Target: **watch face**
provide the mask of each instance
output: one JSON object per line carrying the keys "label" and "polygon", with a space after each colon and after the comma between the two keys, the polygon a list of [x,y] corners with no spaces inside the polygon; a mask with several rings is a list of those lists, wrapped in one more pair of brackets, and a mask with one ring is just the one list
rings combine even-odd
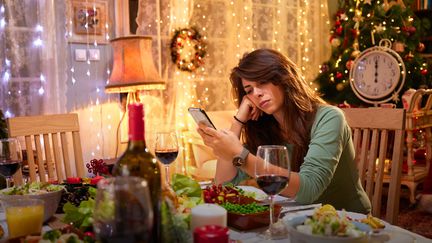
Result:
{"label": "watch face", "polygon": [[233,165],[237,167],[239,167],[243,165],[244,164],[244,160],[243,159],[239,157],[235,157],[233,160]]}
{"label": "watch face", "polygon": [[392,93],[395,89],[400,79],[401,74],[398,60],[390,54],[384,51],[375,50],[367,53],[357,59],[353,67],[352,80],[354,87],[360,95],[370,99],[377,99],[385,97]]}

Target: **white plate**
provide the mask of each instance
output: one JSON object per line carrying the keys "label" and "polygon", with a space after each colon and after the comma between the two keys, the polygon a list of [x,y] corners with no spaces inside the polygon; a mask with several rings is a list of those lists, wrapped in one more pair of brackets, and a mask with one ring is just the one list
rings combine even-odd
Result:
{"label": "white plate", "polygon": [[[287,220],[288,220],[294,217],[305,215],[311,215],[313,214],[315,209],[308,209],[310,210],[298,211],[300,212],[295,212],[288,214],[282,219]],[[346,215],[351,218],[355,220],[359,220],[367,217],[366,215],[359,213],[345,211]],[[387,227],[390,227],[391,225],[385,221],[381,220],[383,224]],[[338,214],[341,215],[342,213],[342,211],[341,210],[337,210]]]}
{"label": "white plate", "polygon": [[[382,221],[386,227],[378,233],[374,233],[371,237],[370,242],[375,242],[396,243],[408,243],[415,242],[416,238],[409,233],[398,230],[390,224],[385,221]],[[313,215],[314,209],[310,210],[306,210],[292,213],[289,213],[282,219],[285,224],[287,224],[287,221],[291,220],[297,217],[302,216]],[[367,217],[366,215],[358,213],[352,212],[345,212],[347,216],[355,220],[359,220]],[[337,210],[338,214],[341,215],[343,211]]]}
{"label": "white plate", "polygon": [[[268,200],[268,196],[265,192],[258,188],[251,186],[238,186],[236,187],[240,188],[246,192],[249,192],[254,193],[254,199],[258,201],[264,201]],[[293,201],[292,199],[278,195],[277,194],[274,198],[274,202],[277,203],[285,202],[289,201]]]}

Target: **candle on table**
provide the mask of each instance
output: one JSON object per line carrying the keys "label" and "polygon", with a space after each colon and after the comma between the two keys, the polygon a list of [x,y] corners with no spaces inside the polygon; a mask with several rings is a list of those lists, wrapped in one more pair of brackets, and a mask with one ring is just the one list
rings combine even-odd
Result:
{"label": "candle on table", "polygon": [[191,209],[191,228],[192,232],[194,231],[196,227],[198,227],[208,225],[217,225],[221,226],[226,227],[227,223],[227,210],[222,207],[216,204],[201,204]]}
{"label": "candle on table", "polygon": [[193,233],[194,243],[228,243],[229,241],[229,232],[227,227],[225,227],[217,225],[205,225],[207,226],[196,227]]}

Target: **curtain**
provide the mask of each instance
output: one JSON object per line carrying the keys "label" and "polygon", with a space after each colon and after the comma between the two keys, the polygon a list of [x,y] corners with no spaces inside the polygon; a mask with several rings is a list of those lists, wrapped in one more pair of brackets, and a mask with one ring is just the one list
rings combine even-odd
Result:
{"label": "curtain", "polygon": [[[193,104],[209,110],[222,110],[231,109],[235,107],[231,97],[231,90],[228,78],[230,69],[234,67],[245,52],[262,47],[277,49],[293,60],[301,69],[306,79],[311,82],[319,71],[319,65],[330,56],[330,47],[327,40],[329,33],[329,21],[327,3],[317,0],[304,1],[288,0],[247,0],[239,1],[217,0],[187,0],[183,1],[167,0],[140,0],[137,20],[138,26],[137,34],[152,36],[154,56],[163,78],[168,82],[167,93],[170,97],[162,97],[167,105],[169,120],[177,125],[178,130],[183,127],[185,118],[184,109]],[[204,59],[205,65],[193,73],[178,70],[170,59],[170,41],[176,29],[190,26],[195,26],[206,39],[207,45],[207,55]]]}
{"label": "curtain", "polygon": [[65,112],[64,97],[65,83],[57,82],[59,80],[66,80],[66,58],[60,59],[59,54],[64,55],[66,42],[64,36],[65,31],[64,26],[55,23],[64,23],[64,15],[59,11],[54,11],[54,7],[59,10],[64,9],[64,1],[44,0],[37,1],[27,0],[18,1],[8,0],[1,0],[0,5],[0,87],[0,105],[7,117],[14,116],[35,115],[45,113],[56,113]]}
{"label": "curtain", "polygon": [[[138,26],[137,34],[148,35],[153,38],[153,53],[163,79],[167,81],[167,89],[162,96],[157,97],[164,103],[165,117],[159,118],[173,124],[180,132],[187,129],[193,130],[196,125],[187,118],[187,107],[194,105],[211,111],[235,109],[228,77],[231,69],[236,65],[244,53],[262,47],[277,49],[294,61],[301,69],[306,79],[311,82],[318,73],[320,64],[330,56],[330,47],[327,41],[330,29],[327,3],[319,0],[244,0],[240,1],[222,0],[186,0],[182,1],[172,0],[140,0],[136,22]],[[195,26],[205,38],[207,45],[207,54],[204,59],[205,64],[194,72],[181,71],[171,62],[170,41],[176,29]]]}
{"label": "curtain", "polygon": [[[89,35],[86,43],[68,43],[68,34],[73,32],[67,26],[67,21],[72,19],[67,10],[71,5],[71,0],[0,0],[0,108],[7,117],[24,116],[73,112],[78,113],[80,126],[84,161],[89,162],[92,158],[102,159],[112,158],[116,153],[117,141],[115,133],[121,114],[118,95],[108,95],[104,93],[104,87],[109,75],[111,55],[110,46],[106,44],[94,45],[93,35]],[[88,49],[100,49],[100,61],[76,62],[74,53],[77,48],[88,52]],[[114,8],[110,8],[107,25],[110,30],[114,17]],[[101,0],[113,7],[112,0]],[[97,0],[84,0],[90,4]],[[127,135],[127,129],[121,132]]]}

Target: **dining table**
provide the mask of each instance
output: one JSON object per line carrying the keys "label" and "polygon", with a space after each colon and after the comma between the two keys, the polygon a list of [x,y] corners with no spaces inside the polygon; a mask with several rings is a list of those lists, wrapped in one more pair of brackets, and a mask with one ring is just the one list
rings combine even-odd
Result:
{"label": "dining table", "polygon": [[[277,220],[277,224],[286,226],[288,221],[296,217],[305,216],[309,216],[313,214],[315,209],[321,206],[321,204],[311,204],[303,205],[298,203],[293,199],[287,198],[280,196],[274,196],[275,203],[281,205],[281,213]],[[289,231],[285,237],[275,240],[269,240],[264,237],[262,233],[267,229],[267,227],[257,228],[243,231],[229,226],[228,224],[230,243],[255,243],[276,242],[274,243],[283,242],[291,242],[290,238],[291,236]],[[432,240],[420,235],[384,221],[385,227],[380,233],[388,236],[385,241],[373,240],[368,242],[403,243],[415,242],[418,243],[426,242],[432,243]],[[42,231],[47,231],[56,228],[62,228],[65,224],[61,222],[62,214],[56,214],[49,222],[44,225]],[[7,236],[7,226],[4,212],[0,212],[0,224],[5,230],[5,237],[0,238],[0,242],[6,242]],[[355,220],[365,218],[367,217],[367,215],[351,212],[345,212],[347,216]],[[244,190],[250,190],[250,187],[243,187]],[[190,231],[190,242],[192,242],[192,234]]]}
{"label": "dining table", "polygon": [[[419,243],[431,243],[432,239],[429,239],[423,236],[409,231],[398,226],[394,225],[384,222],[385,227],[380,234],[388,236],[385,238],[381,238],[378,236],[376,236],[375,240],[369,240],[369,242],[396,243],[408,243],[412,242]],[[263,243],[267,242],[284,243],[290,242],[290,233],[288,232],[287,236],[283,238],[275,240],[268,240],[261,234],[268,228],[264,227],[264,228],[255,229],[246,231],[240,231],[231,227],[229,231],[231,242],[246,243]],[[301,209],[291,211],[284,214],[283,217],[279,218],[284,223],[291,219],[295,217],[312,215],[315,210],[309,208],[305,204],[305,210]],[[346,212],[351,218],[356,219],[364,218],[367,216],[362,214],[350,212]],[[285,208],[289,208],[289,206]],[[385,240],[378,240],[383,239]]]}

